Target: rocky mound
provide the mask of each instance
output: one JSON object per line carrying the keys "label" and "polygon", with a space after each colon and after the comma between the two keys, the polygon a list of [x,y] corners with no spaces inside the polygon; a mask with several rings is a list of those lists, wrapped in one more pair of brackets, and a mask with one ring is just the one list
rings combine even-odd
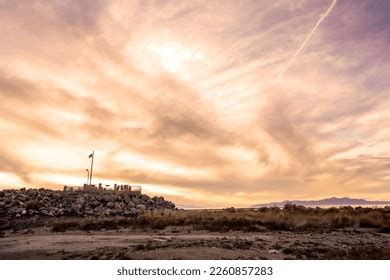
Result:
{"label": "rocky mound", "polygon": [[46,216],[50,217],[71,216],[108,216],[112,215],[129,216],[135,216],[140,213],[147,210],[152,210],[175,209],[175,205],[171,202],[166,200],[162,197],[155,197],[151,198],[147,195],[124,192],[105,191],[101,192],[71,191],[66,192],[43,189],[22,189],[20,190],[8,190],[0,191],[0,217],[9,218],[18,218],[32,216]]}

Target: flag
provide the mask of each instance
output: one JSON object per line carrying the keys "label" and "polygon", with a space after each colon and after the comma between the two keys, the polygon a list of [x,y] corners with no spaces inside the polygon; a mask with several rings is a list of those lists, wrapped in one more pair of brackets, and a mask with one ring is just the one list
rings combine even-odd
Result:
{"label": "flag", "polygon": [[92,158],[93,157],[93,153],[89,155],[89,158]]}

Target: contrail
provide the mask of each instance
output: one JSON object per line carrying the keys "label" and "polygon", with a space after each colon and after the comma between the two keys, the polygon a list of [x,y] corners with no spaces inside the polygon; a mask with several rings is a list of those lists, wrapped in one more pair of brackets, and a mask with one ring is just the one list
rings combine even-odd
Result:
{"label": "contrail", "polygon": [[327,10],[320,18],[314,27],[306,38],[302,44],[295,53],[291,60],[288,63],[283,70],[279,75],[277,78],[277,81],[279,81],[284,75],[288,69],[290,67],[304,47],[314,33],[321,23],[328,15],[336,4],[337,0],[333,0],[333,1]]}

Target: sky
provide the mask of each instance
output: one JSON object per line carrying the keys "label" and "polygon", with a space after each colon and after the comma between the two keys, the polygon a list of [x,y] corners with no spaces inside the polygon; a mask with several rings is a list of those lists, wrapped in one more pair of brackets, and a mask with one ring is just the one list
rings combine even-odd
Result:
{"label": "sky", "polygon": [[144,192],[150,195],[161,195],[184,207],[243,207],[259,203],[290,199],[317,199],[334,196],[390,200],[390,17],[390,0],[354,0],[199,1],[35,0],[8,1],[0,0],[0,188],[43,187],[58,189],[65,185],[81,185],[86,183],[91,151],[95,151],[93,183],[142,185]]}

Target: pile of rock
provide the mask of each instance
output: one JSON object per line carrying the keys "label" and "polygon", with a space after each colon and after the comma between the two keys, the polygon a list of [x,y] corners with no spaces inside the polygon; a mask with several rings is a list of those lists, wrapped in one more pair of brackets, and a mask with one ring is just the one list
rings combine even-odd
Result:
{"label": "pile of rock", "polygon": [[0,191],[0,216],[11,218],[15,218],[31,216],[49,216],[53,217],[66,216],[106,216],[110,215],[133,216],[148,210],[154,210],[175,209],[175,205],[171,202],[166,200],[162,197],[155,197],[151,198],[146,195],[123,192],[106,191],[100,192],[74,191],[67,192],[44,189],[21,189],[19,190],[6,190]]}

